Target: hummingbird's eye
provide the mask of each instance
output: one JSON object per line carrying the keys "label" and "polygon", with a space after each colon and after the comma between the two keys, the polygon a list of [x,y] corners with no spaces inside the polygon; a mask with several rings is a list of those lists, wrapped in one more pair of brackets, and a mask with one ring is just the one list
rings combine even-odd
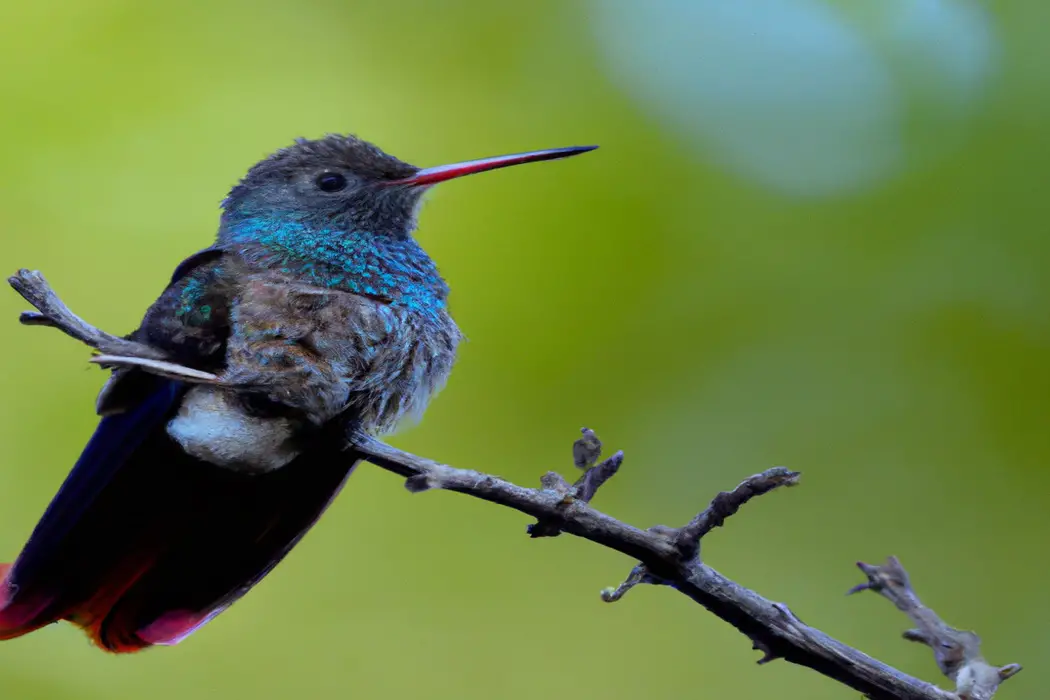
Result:
{"label": "hummingbird's eye", "polygon": [[347,185],[347,180],[342,174],[338,173],[327,172],[318,176],[316,183],[319,189],[326,192],[335,192],[344,189]]}

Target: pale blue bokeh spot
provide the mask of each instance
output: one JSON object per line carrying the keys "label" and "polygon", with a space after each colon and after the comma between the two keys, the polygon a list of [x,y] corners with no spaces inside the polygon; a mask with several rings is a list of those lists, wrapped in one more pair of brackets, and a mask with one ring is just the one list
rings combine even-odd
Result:
{"label": "pale blue bokeh spot", "polygon": [[744,178],[791,196],[823,196],[856,193],[885,181],[913,163],[913,131],[907,128],[912,110],[930,104],[947,107],[944,119],[961,117],[990,70],[993,43],[984,18],[974,7],[949,0],[892,1],[854,11],[816,0],[654,0],[645,4],[623,0],[602,1],[591,4],[599,45],[612,76],[641,109],[696,146],[703,157]]}

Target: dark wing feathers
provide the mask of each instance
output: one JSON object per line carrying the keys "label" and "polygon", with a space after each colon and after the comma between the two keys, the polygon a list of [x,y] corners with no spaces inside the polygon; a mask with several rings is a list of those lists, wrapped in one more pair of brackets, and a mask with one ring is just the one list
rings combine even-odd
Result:
{"label": "dark wing feathers", "polygon": [[[269,474],[252,475],[226,470],[188,457],[164,431],[187,387],[179,382],[127,370],[112,380],[99,399],[106,415],[0,586],[0,639],[17,636],[59,619],[68,619],[85,628],[99,646],[118,652],[178,641],[243,595],[278,563],[321,515],[352,469],[356,458],[343,452],[343,439],[335,428],[318,436],[308,451],[283,468]],[[172,303],[172,296],[192,280],[208,282],[221,262],[222,251],[208,248],[180,265],[158,306]]]}

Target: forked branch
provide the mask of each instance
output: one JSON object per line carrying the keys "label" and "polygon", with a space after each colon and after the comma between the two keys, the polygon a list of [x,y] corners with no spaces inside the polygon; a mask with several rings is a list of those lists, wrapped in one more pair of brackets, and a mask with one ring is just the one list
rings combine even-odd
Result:
{"label": "forked branch", "polygon": [[[643,531],[599,511],[589,505],[599,488],[620,469],[624,458],[621,451],[600,462],[602,444],[595,433],[585,428],[573,447],[574,464],[584,472],[573,485],[553,471],[542,476],[540,488],[526,488],[483,472],[460,469],[404,452],[360,432],[349,435],[349,444],[374,464],[405,478],[407,488],[414,493],[436,489],[459,492],[517,510],[538,520],[527,529],[531,537],[549,537],[569,533],[623,553],[638,562],[620,586],[602,591],[603,601],[617,601],[638,584],[669,585],[743,632],[762,653],[759,664],[779,659],[805,666],[878,700],[989,700],[1002,682],[1022,670],[1018,664],[995,667],[983,659],[977,634],[953,629],[919,601],[901,564],[891,557],[884,566],[859,565],[869,580],[850,591],[873,590],[884,596],[910,617],[916,628],[905,633],[905,638],[931,646],[941,671],[956,684],[956,692],[946,691],[888,666],[802,622],[785,604],[773,602],[725,577],[700,560],[702,538],[721,525],[751,499],[782,487],[798,484],[799,473],[778,466],[748,478],[731,491],[719,493],[706,508],[682,528],[656,526]],[[51,326],[119,361],[102,365],[127,366],[193,381],[196,370],[175,365],[157,349],[102,332],[69,311],[39,273],[22,270],[8,281],[39,313],[25,312],[20,320],[27,325]]]}

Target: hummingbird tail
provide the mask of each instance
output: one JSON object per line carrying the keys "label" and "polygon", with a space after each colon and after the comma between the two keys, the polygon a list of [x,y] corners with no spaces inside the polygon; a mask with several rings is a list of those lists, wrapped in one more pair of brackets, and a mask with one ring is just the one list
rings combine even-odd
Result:
{"label": "hummingbird tail", "polygon": [[106,651],[126,654],[151,646],[176,644],[234,603],[272,570],[316,522],[342,486],[359,457],[344,450],[345,440],[338,425],[321,435],[296,459],[271,473],[251,474],[216,466],[190,457],[164,431],[182,391],[177,382],[160,380],[150,395],[130,410],[103,418],[91,441],[13,565],[0,567],[0,639],[12,639],[62,619],[83,628],[94,643]]}
{"label": "hummingbird tail", "polygon": [[0,640],[5,640],[17,638],[55,621],[42,619],[40,614],[51,602],[49,598],[38,596],[31,597],[25,596],[15,599],[16,585],[10,581],[10,572],[13,564],[0,564]]}

